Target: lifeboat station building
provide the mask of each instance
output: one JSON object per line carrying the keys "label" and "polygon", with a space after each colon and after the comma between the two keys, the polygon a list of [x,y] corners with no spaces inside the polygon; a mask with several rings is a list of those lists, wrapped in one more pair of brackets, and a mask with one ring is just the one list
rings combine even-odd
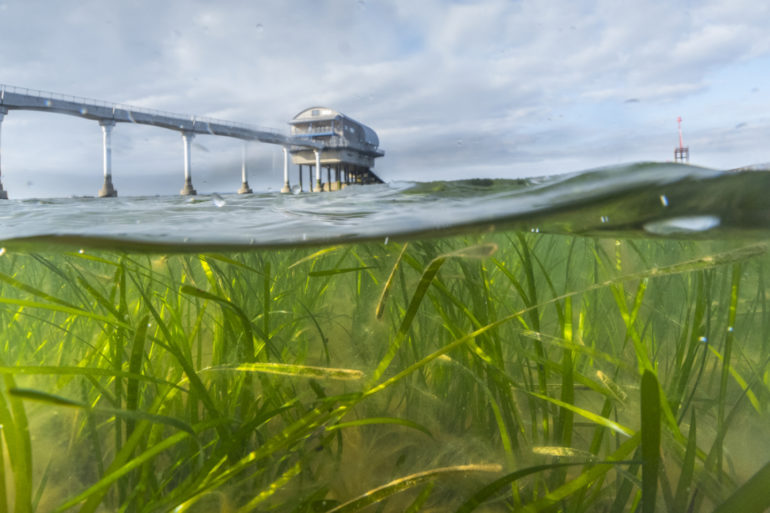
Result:
{"label": "lifeboat station building", "polygon": [[299,188],[303,191],[303,173],[307,170],[308,189],[312,191],[325,191],[338,190],[347,184],[365,184],[382,183],[381,179],[372,171],[376,158],[384,156],[384,152],[379,149],[379,140],[375,131],[335,110],[323,107],[313,107],[302,111],[289,122],[293,138],[302,139],[306,138],[322,145],[320,149],[301,146],[292,146],[290,150],[292,162],[299,166]]}

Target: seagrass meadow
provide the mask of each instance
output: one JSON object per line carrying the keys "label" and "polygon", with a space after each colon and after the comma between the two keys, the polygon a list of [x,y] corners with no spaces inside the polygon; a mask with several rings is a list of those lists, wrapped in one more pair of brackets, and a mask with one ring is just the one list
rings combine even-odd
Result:
{"label": "seagrass meadow", "polygon": [[354,512],[622,512],[761,512],[770,505],[770,313],[768,248],[756,239],[712,241],[548,235],[510,231],[432,239],[200,254],[6,249],[0,256],[0,421],[1,427],[0,512]]}

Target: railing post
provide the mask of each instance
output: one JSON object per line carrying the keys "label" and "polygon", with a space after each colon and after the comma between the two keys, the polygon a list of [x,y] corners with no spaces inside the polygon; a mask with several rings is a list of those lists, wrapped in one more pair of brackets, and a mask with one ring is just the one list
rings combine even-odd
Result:
{"label": "railing post", "polygon": [[315,185],[315,192],[321,192],[322,188],[321,184],[320,151],[319,149],[314,150],[316,164],[315,165],[316,178]]}
{"label": "railing post", "polygon": [[284,184],[281,190],[281,193],[290,193],[291,189],[289,181],[288,160],[288,154],[289,152],[287,147],[283,145],[282,149],[284,157],[283,162]]}
{"label": "railing post", "polygon": [[103,162],[104,182],[102,187],[98,193],[98,197],[117,197],[117,192],[114,188],[112,181],[111,162],[111,134],[112,130],[115,125],[115,121],[111,120],[101,120],[99,123],[102,129],[103,137]]}
{"label": "railing post", "polygon": [[[0,199],[8,199],[7,191],[3,189],[2,182],[1,177],[2,179],[1,164],[1,157],[0,159]],[[0,107],[0,131],[2,127],[2,122],[4,118],[5,114],[7,114],[7,109]],[[0,158],[1,156],[1,145],[0,147]]]}
{"label": "railing post", "polygon": [[238,194],[250,194],[253,192],[248,183],[247,170],[247,149],[248,141],[244,141],[242,149],[242,184],[239,190],[238,189]]}
{"label": "railing post", "polygon": [[196,195],[197,191],[193,187],[191,180],[191,143],[195,134],[192,132],[184,131],[182,134],[184,150],[184,169],[185,183],[180,192],[181,195]]}

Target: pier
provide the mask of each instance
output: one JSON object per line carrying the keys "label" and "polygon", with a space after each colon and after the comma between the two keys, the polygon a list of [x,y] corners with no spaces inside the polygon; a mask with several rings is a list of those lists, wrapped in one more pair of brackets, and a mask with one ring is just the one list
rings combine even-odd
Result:
{"label": "pier", "polygon": [[[0,84],[0,137],[2,133],[2,121],[13,110],[31,110],[71,115],[99,123],[102,134],[102,153],[103,183],[98,192],[98,197],[117,197],[117,191],[113,185],[112,166],[112,137],[114,128],[120,123],[149,125],[179,132],[183,143],[183,162],[184,180],[180,195],[196,195],[191,172],[192,163],[191,144],[195,135],[208,135],[234,138],[244,140],[241,171],[242,184],[237,193],[244,194],[253,193],[248,183],[245,143],[253,141],[283,146],[283,160],[284,181],[282,192],[292,192],[289,168],[289,156],[299,167],[298,174],[299,190],[303,191],[302,182],[303,165],[310,165],[304,157],[308,152],[314,155],[315,187],[309,187],[309,191],[331,191],[351,183],[376,183],[381,181],[371,170],[374,158],[385,154],[375,147],[358,147],[340,136],[334,137],[327,132],[296,130],[292,124],[292,134],[284,134],[277,130],[249,124],[193,115],[184,115],[144,108]],[[0,199],[7,199],[9,194],[2,186],[2,161],[0,152]],[[325,164],[327,171],[327,181],[323,183],[322,168]],[[331,168],[335,170],[336,182],[331,183]],[[347,148],[347,154],[341,155],[341,148]],[[340,122],[339,129],[344,129]]]}

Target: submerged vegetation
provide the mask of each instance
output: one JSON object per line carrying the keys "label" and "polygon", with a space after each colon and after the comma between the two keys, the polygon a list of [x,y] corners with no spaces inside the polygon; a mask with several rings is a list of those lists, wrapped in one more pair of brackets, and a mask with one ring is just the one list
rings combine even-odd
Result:
{"label": "submerged vegetation", "polygon": [[598,239],[509,233],[428,241],[221,254],[159,256],[86,251],[42,254],[10,251],[0,254],[1,394],[0,511],[246,512],[251,511],[313,512],[700,511],[761,511],[770,505],[770,431],[770,305],[765,282],[770,265],[766,247],[749,243]]}

